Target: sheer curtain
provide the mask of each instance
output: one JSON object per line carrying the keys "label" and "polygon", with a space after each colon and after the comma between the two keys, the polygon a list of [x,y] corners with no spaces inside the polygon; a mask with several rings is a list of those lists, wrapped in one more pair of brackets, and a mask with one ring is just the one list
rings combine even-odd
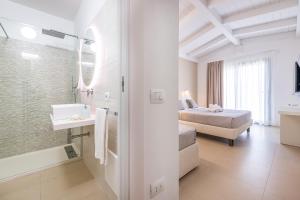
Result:
{"label": "sheer curtain", "polygon": [[270,86],[271,78],[270,63],[270,58],[267,57],[265,58],[256,59],[244,61],[228,62],[230,63],[225,62],[224,71],[224,108],[229,109],[233,109],[250,110],[252,113],[252,118],[255,123],[266,125],[270,125],[271,121],[271,104],[270,100],[271,96],[271,90]]}

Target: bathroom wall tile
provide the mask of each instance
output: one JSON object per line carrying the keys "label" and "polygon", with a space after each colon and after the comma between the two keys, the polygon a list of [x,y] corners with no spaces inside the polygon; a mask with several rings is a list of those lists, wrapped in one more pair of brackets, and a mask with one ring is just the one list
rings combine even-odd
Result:
{"label": "bathroom wall tile", "polygon": [[[66,131],[61,131],[53,132],[52,129],[49,115],[52,104],[72,103],[74,100],[72,93],[72,76],[75,77],[76,65],[76,53],[71,51],[31,43],[12,39],[7,40],[0,37],[0,130],[0,158],[7,157],[24,153],[61,145],[66,143]],[[24,60],[21,55],[22,52],[38,54],[39,58],[35,60]]]}

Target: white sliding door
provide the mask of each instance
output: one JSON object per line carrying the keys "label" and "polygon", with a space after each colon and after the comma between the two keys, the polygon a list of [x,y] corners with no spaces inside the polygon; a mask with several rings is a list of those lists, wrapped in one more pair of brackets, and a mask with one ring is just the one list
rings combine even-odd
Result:
{"label": "white sliding door", "polygon": [[271,74],[270,69],[270,58],[260,58],[262,59],[257,59],[245,61],[225,62],[224,73],[224,108],[229,109],[233,109],[250,110],[252,113],[252,118],[254,122],[260,124],[269,125],[271,120],[271,110],[270,95],[271,97],[270,78]]}

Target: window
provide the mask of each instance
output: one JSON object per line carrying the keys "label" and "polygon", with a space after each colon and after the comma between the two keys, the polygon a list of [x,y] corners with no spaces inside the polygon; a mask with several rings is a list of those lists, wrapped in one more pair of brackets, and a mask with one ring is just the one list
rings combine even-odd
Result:
{"label": "window", "polygon": [[248,110],[252,112],[252,118],[254,122],[260,124],[269,125],[271,120],[271,107],[270,98],[271,94],[270,83],[270,58],[262,58],[253,60],[232,62],[225,62],[224,71],[224,108],[229,109],[233,109]]}

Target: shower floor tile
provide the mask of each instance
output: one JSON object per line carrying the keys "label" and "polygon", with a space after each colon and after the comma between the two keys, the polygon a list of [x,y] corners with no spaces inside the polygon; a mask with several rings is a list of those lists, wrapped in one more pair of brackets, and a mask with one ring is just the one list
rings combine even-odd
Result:
{"label": "shower floor tile", "polygon": [[105,200],[109,199],[105,192],[101,189],[87,168],[81,160],[74,162],[55,167],[39,172],[26,176],[14,179],[8,182],[0,183],[0,200],[62,200],[81,200],[85,199],[101,200]]}

